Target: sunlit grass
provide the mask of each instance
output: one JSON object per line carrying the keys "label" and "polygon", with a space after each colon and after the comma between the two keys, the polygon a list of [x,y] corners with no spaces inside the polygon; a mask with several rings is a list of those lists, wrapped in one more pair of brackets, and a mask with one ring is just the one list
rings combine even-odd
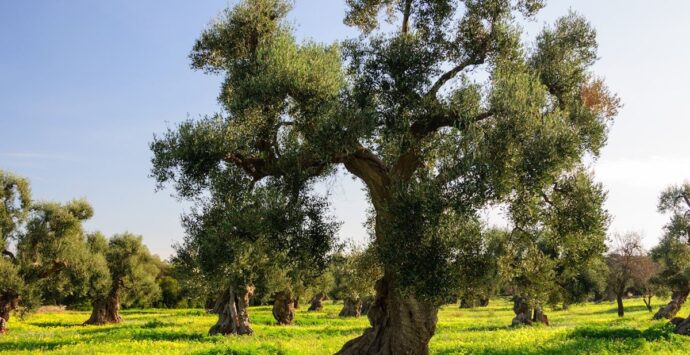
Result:
{"label": "sunlit grass", "polygon": [[[88,316],[88,312],[73,312],[32,314],[22,321],[14,317],[10,323],[10,332],[0,337],[0,353],[9,354],[48,352],[55,354],[124,354],[208,353],[255,354],[326,354],[336,352],[347,340],[359,335],[367,323],[366,318],[344,319],[336,317],[341,307],[329,302],[323,312],[306,312],[306,306],[299,309],[294,326],[277,326],[273,320],[270,307],[252,307],[251,315],[255,336],[207,336],[206,332],[217,318],[200,310],[132,310],[123,312],[124,323],[100,327],[80,325]],[[432,354],[510,354],[619,353],[623,354],[674,353],[690,354],[690,338],[673,334],[663,321],[652,321],[651,316],[640,300],[633,299],[626,302],[626,317],[618,319],[614,303],[576,305],[565,311],[548,311],[551,326],[511,327],[510,322],[513,316],[510,303],[504,300],[494,300],[487,308],[461,309],[454,305],[448,305],[441,310],[436,334],[431,343]],[[690,310],[687,306],[680,314],[687,316]]]}

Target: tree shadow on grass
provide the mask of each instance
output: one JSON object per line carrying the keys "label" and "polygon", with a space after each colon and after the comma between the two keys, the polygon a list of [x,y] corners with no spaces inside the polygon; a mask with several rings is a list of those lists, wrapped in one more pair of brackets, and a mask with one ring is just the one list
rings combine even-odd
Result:
{"label": "tree shadow on grass", "polygon": [[26,339],[21,339],[20,341],[14,342],[0,343],[0,353],[7,351],[28,351],[37,352],[54,350],[62,346],[76,344],[72,341],[45,341]]}
{"label": "tree shadow on grass", "polygon": [[[636,305],[632,306],[624,306],[624,312],[629,312],[648,311],[647,307],[643,305]],[[592,314],[617,314],[618,310],[616,306],[607,310],[604,310],[596,312],[592,312]],[[650,315],[652,314],[651,312]]]}
{"label": "tree shadow on grass", "polygon": [[274,345],[265,344],[256,349],[251,351],[247,350],[246,351],[230,349],[226,346],[220,346],[210,349],[198,351],[191,354],[198,355],[214,355],[218,354],[229,355],[238,355],[263,354],[280,354],[284,353],[284,350]]}
{"label": "tree shadow on grass", "polygon": [[169,331],[158,329],[151,330],[147,329],[139,331],[131,336],[132,339],[137,340],[160,341],[176,341],[205,342],[210,342],[214,343],[220,341],[222,337],[209,336],[204,333],[190,333],[175,331]]}
{"label": "tree shadow on grass", "polygon": [[62,327],[78,327],[82,326],[82,323],[75,323],[56,321],[43,321],[41,322],[27,322],[27,324],[34,326],[43,328]]}
{"label": "tree shadow on grass", "polygon": [[474,348],[470,345],[441,349],[437,349],[436,354],[447,354],[466,353],[491,355],[496,354],[570,354],[621,353],[632,353],[643,348],[647,342],[664,341],[669,340],[673,335],[673,329],[665,324],[653,326],[645,330],[618,327],[614,328],[603,326],[592,326],[578,327],[563,338],[559,337],[552,339],[544,339],[544,343],[539,344],[519,345],[514,348],[492,348],[490,344],[482,344],[480,349]]}

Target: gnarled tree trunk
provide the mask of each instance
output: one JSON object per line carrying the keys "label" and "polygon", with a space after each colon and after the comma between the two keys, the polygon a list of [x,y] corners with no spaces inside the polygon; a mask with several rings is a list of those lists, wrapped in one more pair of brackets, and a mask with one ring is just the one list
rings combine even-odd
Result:
{"label": "gnarled tree trunk", "polygon": [[549,324],[548,318],[541,307],[536,307],[533,314],[532,321],[534,323],[540,323],[548,326]]}
{"label": "gnarled tree trunk", "polygon": [[355,300],[351,298],[346,298],[342,309],[339,314],[340,317],[357,317],[361,316],[361,300]]}
{"label": "gnarled tree trunk", "polygon": [[685,302],[690,292],[688,289],[679,290],[673,291],[671,301],[665,306],[660,308],[657,312],[653,317],[653,319],[670,319],[674,318]]}
{"label": "gnarled tree trunk", "polygon": [[298,296],[294,298],[293,305],[294,309],[299,309],[299,296]]}
{"label": "gnarled tree trunk", "polygon": [[474,301],[463,298],[463,299],[460,300],[460,305],[458,306],[462,309],[466,309],[473,308],[474,306]]}
{"label": "gnarled tree trunk", "polygon": [[514,304],[513,306],[513,310],[516,315],[512,320],[512,325],[517,325],[521,324],[530,325],[532,324],[532,308],[527,301],[520,297],[516,296],[513,299]]}
{"label": "gnarled tree trunk", "polygon": [[8,329],[8,323],[10,319],[11,312],[18,306],[19,300],[19,296],[14,293],[8,293],[0,295],[0,334],[6,333]]}
{"label": "gnarled tree trunk", "polygon": [[337,354],[416,354],[428,354],[428,344],[435,331],[436,326],[438,309],[436,305],[418,300],[411,296],[401,296],[396,293],[392,281],[385,276],[376,283],[376,296],[368,314],[371,327],[367,329],[363,335],[347,342]]}
{"label": "gnarled tree trunk", "polygon": [[283,291],[275,293],[273,308],[272,313],[278,324],[283,325],[289,325],[293,323],[294,317],[294,301],[292,297],[292,292],[288,291]]}
{"label": "gnarled tree trunk", "polygon": [[374,298],[370,296],[366,296],[362,301],[361,311],[361,315],[367,315],[370,309],[372,304],[373,304]]}
{"label": "gnarled tree trunk", "polygon": [[209,329],[209,335],[214,335],[218,334],[227,335],[231,334],[238,335],[249,335],[253,333],[249,319],[248,312],[249,303],[255,289],[252,284],[237,288],[230,287],[218,298],[212,312],[218,314],[218,321]]}
{"label": "gnarled tree trunk", "polygon": [[122,319],[119,313],[120,306],[119,299],[119,290],[114,290],[104,299],[98,299],[93,302],[93,308],[92,313],[89,319],[82,324],[87,325],[102,325],[112,323],[120,323]]}
{"label": "gnarled tree trunk", "polygon": [[480,298],[479,301],[479,306],[482,307],[487,307],[489,304],[490,300],[487,296],[486,298]]}
{"label": "gnarled tree trunk", "polygon": [[322,302],[327,299],[326,295],[322,292],[319,292],[313,296],[310,302],[310,306],[307,311],[319,311],[323,309],[323,305]]}

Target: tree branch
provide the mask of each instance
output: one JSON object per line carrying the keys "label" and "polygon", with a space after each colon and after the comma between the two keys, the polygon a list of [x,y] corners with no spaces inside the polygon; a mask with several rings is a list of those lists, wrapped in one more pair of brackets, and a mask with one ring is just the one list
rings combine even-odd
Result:
{"label": "tree branch", "polygon": [[406,0],[403,18],[402,27],[402,33],[408,33],[409,29],[409,21],[411,13],[411,10],[412,0]]}
{"label": "tree branch", "polygon": [[377,156],[369,150],[359,144],[354,152],[336,157],[335,162],[343,163],[345,167],[349,172],[363,180],[372,196],[372,201],[375,207],[388,196],[388,187],[390,183],[390,178],[388,169],[383,161]]}
{"label": "tree branch", "polygon": [[425,96],[427,97],[431,97],[435,96],[442,86],[447,82],[455,77],[459,73],[468,67],[472,65],[478,65],[484,63],[484,58],[483,56],[479,58],[469,58],[445,73],[438,78],[429,91]]}
{"label": "tree branch", "polygon": [[[443,127],[451,126],[456,119],[447,115],[439,115],[441,116],[432,117],[432,119],[424,122],[418,121],[412,124],[410,128],[410,132],[415,139],[420,139],[433,132]],[[480,122],[493,116],[493,111],[489,110],[477,115],[474,119],[470,120],[473,123]],[[458,127],[460,129],[466,128],[466,123]]]}
{"label": "tree branch", "polygon": [[8,250],[6,249],[5,248],[2,252],[2,255],[4,255],[11,259],[14,262],[18,261],[17,260],[14,254]]}

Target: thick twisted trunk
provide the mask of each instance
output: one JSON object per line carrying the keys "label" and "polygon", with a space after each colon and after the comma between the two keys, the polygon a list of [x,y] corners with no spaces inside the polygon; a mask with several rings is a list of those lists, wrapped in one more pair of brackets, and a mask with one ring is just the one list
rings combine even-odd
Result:
{"label": "thick twisted trunk", "polygon": [[230,287],[218,298],[212,312],[218,314],[218,321],[209,329],[209,335],[214,335],[218,334],[227,335],[231,334],[238,335],[249,335],[253,333],[249,319],[248,312],[249,303],[255,289],[254,285],[249,285],[237,288]]}
{"label": "thick twisted trunk", "polygon": [[18,306],[19,300],[19,296],[13,293],[9,293],[0,295],[0,334],[6,333],[8,329],[8,323],[10,319],[11,312]]}
{"label": "thick twisted trunk", "polygon": [[307,311],[319,311],[323,309],[323,305],[322,302],[327,299],[326,295],[322,292],[320,292],[315,295],[312,298],[310,302],[310,306]]}
{"label": "thick twisted trunk", "polygon": [[513,325],[531,325],[536,323],[540,323],[545,325],[549,325],[548,318],[541,307],[534,307],[530,306],[528,301],[519,296],[515,296],[513,300],[514,302],[513,310],[516,315],[513,319],[512,322]]}
{"label": "thick twisted trunk", "polygon": [[293,323],[294,317],[294,302],[292,292],[288,291],[282,291],[275,294],[273,308],[272,312],[275,319],[280,325],[289,325]]}
{"label": "thick twisted trunk", "polygon": [[120,323],[122,319],[119,313],[120,306],[119,297],[119,290],[114,290],[104,299],[98,299],[93,302],[93,309],[90,318],[84,322],[84,325],[101,325],[113,323]]}
{"label": "thick twisted trunk", "polygon": [[376,296],[368,314],[371,327],[365,330],[364,334],[346,343],[338,354],[429,354],[428,344],[435,331],[437,319],[438,307],[431,303],[420,301],[411,296],[401,296],[396,293],[393,284],[387,276],[376,283]]}
{"label": "thick twisted trunk", "polygon": [[339,314],[340,317],[357,317],[361,316],[361,304],[362,306],[361,300],[357,299],[357,300],[350,298],[346,298],[342,309]]}
{"label": "thick twisted trunk", "polygon": [[532,307],[523,298],[516,296],[513,299],[514,304],[513,306],[513,310],[516,315],[512,320],[512,325],[520,325],[518,324],[531,325],[532,323]]}
{"label": "thick twisted trunk", "polygon": [[369,296],[368,296],[363,299],[361,309],[361,315],[367,315],[373,303],[374,299],[373,297]]}
{"label": "thick twisted trunk", "polygon": [[686,289],[679,290],[673,291],[671,301],[665,306],[660,308],[657,312],[653,317],[653,319],[670,319],[674,318],[685,302],[690,292],[690,290]]}

